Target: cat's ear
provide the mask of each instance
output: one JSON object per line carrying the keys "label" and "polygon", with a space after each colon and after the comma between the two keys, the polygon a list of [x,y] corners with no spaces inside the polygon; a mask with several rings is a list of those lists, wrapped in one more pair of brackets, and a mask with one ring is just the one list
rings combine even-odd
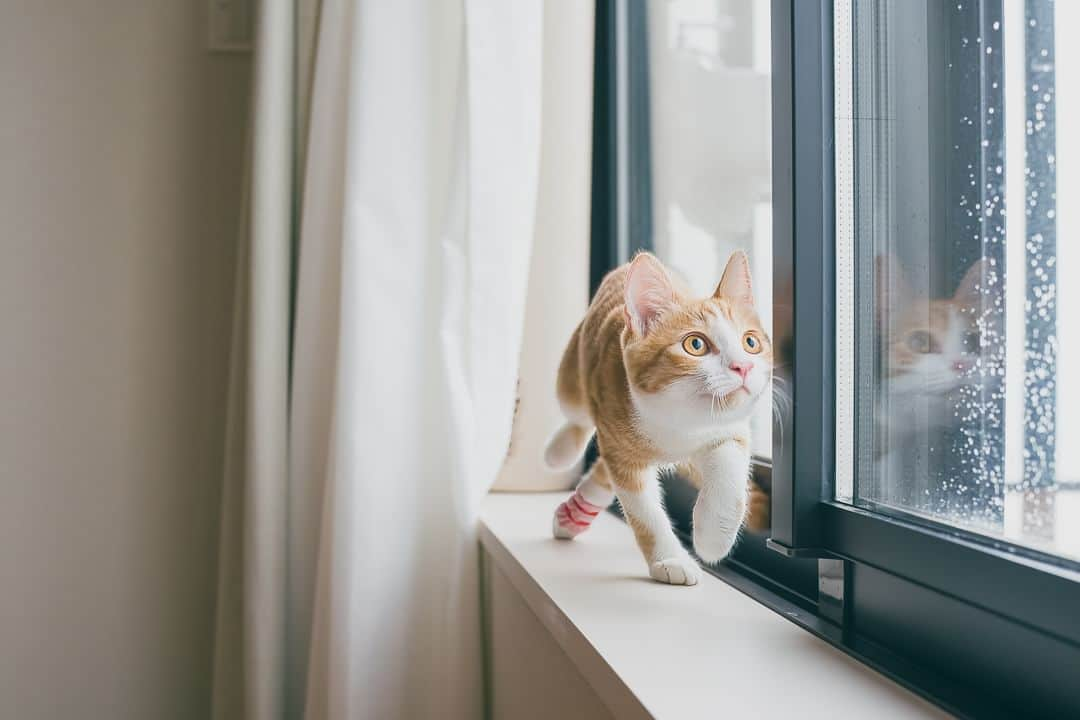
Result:
{"label": "cat's ear", "polygon": [[644,252],[638,254],[631,263],[625,285],[624,304],[628,325],[639,335],[644,337],[655,324],[660,315],[671,307],[675,301],[674,290],[669,276],[663,265],[655,256]]}
{"label": "cat's ear", "polygon": [[752,282],[747,254],[742,250],[737,250],[730,256],[720,282],[714,293],[714,297],[718,298],[722,297],[748,307],[754,306]]}
{"label": "cat's ear", "polygon": [[991,274],[993,269],[988,259],[982,258],[969,268],[962,279],[953,297],[952,303],[958,307],[977,311],[983,307],[994,306],[993,297],[997,293],[999,286],[992,282]]}

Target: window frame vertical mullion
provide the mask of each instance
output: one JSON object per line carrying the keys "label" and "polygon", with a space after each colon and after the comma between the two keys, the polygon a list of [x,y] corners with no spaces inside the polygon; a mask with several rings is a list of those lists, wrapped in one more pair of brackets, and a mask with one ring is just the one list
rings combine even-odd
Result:
{"label": "window frame vertical mullion", "polygon": [[648,9],[644,0],[596,0],[594,38],[591,217],[590,296],[594,293],[607,272],[625,262],[638,250],[651,250],[653,246],[652,174],[647,23]]}
{"label": "window frame vertical mullion", "polygon": [[827,557],[822,549],[823,531],[820,509],[823,500],[833,495],[835,459],[834,164],[832,49],[832,2],[828,0],[774,0],[772,7],[773,59],[773,167],[774,343],[779,350],[776,374],[787,384],[793,398],[789,410],[781,415],[774,430],[772,524],[770,547],[788,556]]}
{"label": "window frame vertical mullion", "polygon": [[617,165],[616,126],[617,118],[615,45],[617,41],[617,31],[615,21],[615,0],[597,0],[595,6],[591,179],[590,254],[590,297],[594,294],[605,274],[620,263],[617,237],[618,215],[616,180],[619,169]]}

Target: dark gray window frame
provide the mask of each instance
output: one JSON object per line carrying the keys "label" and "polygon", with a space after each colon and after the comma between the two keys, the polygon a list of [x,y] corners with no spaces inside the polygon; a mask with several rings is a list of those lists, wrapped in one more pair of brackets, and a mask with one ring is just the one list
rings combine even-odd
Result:
{"label": "dark gray window frame", "polygon": [[[772,547],[790,557],[816,557],[840,579],[838,597],[841,639],[838,644],[956,713],[979,717],[1076,715],[1080,710],[1080,692],[1075,683],[1075,668],[1080,666],[1080,574],[1071,564],[943,525],[885,516],[834,501],[835,360],[833,356],[834,262],[832,4],[826,0],[773,0],[774,145],[774,317],[784,320],[775,327],[777,345],[790,351],[787,359],[795,411],[783,418],[787,447],[774,447]],[[975,4],[980,15],[993,15],[994,1]]]}

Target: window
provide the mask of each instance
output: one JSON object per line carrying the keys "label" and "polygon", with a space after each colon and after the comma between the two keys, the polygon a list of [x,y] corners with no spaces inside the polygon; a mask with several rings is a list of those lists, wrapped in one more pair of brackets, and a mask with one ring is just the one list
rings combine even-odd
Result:
{"label": "window", "polygon": [[[1078,348],[1070,326],[1057,320],[1080,310],[1080,301],[1064,279],[1080,268],[1059,236],[1068,238],[1069,207],[1058,217],[1058,197],[1076,196],[1080,187],[1068,188],[1072,157],[1058,152],[1058,128],[1070,127],[1058,99],[1080,85],[1069,63],[1055,63],[1054,29],[1076,11],[1070,3],[1016,2],[949,5],[857,0],[835,4],[837,268],[838,362],[838,434],[837,498],[885,513],[931,520],[1080,560],[1080,459],[1077,448],[1062,442],[1080,409],[1060,401],[1080,394],[1065,369]],[[1067,172],[1059,181],[1058,157]]]}
{"label": "window", "polygon": [[[1069,281],[1080,268],[1080,219],[1080,68],[1080,51],[1060,41],[1060,30],[1080,21],[1080,4],[1048,0],[675,0],[656,2],[598,0],[594,148],[593,274],[596,279],[639,247],[650,247],[704,293],[734,246],[750,249],[758,285],[779,353],[776,384],[787,392],[770,424],[763,414],[755,431],[755,482],[772,495],[769,526],[744,536],[731,560],[715,573],[847,652],[956,713],[971,716],[1076,716],[1080,711],[1080,613],[1080,381],[1072,371],[1080,362],[1080,284]],[[676,476],[665,480],[672,519],[686,531],[694,492]]]}

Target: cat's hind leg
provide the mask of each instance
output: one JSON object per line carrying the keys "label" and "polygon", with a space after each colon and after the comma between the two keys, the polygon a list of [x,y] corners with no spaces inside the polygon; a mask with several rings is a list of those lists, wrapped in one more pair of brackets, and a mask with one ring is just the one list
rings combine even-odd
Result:
{"label": "cat's hind leg", "polygon": [[614,498],[614,491],[607,466],[603,458],[599,458],[585,475],[572,495],[556,509],[553,520],[553,536],[562,539],[572,539],[589,528],[599,513],[608,507]]}

